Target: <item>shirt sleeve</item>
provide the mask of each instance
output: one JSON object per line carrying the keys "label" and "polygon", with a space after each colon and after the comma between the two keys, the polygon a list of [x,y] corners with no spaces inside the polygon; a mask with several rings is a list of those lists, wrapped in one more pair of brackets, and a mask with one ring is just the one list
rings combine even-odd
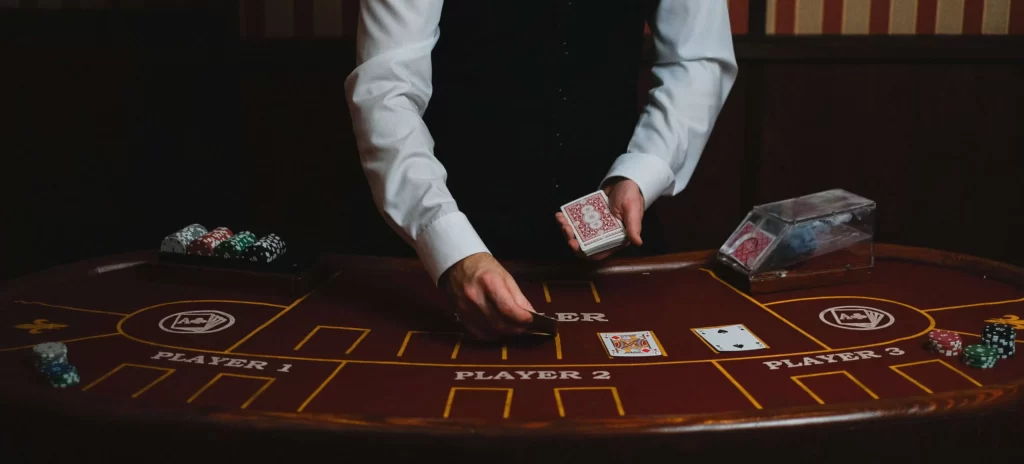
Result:
{"label": "shirt sleeve", "polygon": [[433,152],[433,139],[422,117],[432,94],[431,53],[439,37],[439,22],[443,0],[362,0],[358,22],[356,66],[345,83],[360,159],[376,205],[386,221],[406,242],[413,246],[435,284],[446,269],[470,254],[488,251],[466,216],[458,208],[446,185],[447,172]]}
{"label": "shirt sleeve", "polygon": [[645,200],[645,209],[650,207],[658,197],[676,195],[686,187],[705,147],[715,122],[736,78],[738,70],[733,48],[731,28],[726,0],[661,0],[655,11],[651,26],[655,50],[655,59],[652,70],[654,84],[648,95],[650,99],[640,117],[626,152],[616,159],[602,183],[614,177],[624,177],[637,182]]}

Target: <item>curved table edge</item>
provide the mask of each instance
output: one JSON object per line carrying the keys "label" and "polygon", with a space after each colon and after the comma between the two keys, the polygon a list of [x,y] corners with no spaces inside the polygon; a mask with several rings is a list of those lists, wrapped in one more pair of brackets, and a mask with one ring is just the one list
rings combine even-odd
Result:
{"label": "curved table edge", "polygon": [[[364,417],[345,415],[320,415],[307,413],[215,412],[201,415],[164,412],[157,416],[128,408],[117,410],[90,408],[51,398],[53,406],[47,411],[59,415],[82,416],[99,415],[119,420],[198,423],[235,428],[277,428],[312,429],[349,434],[424,436],[438,437],[467,434],[505,437],[556,436],[579,437],[608,435],[688,434],[749,429],[772,429],[813,426],[832,423],[860,423],[871,421],[929,418],[982,411],[990,413],[1017,413],[1023,400],[1024,378],[1016,382],[932,395],[889,399],[855,405],[813,406],[772,410],[770,415],[761,410],[677,416],[648,416],[599,420],[568,419],[548,422],[511,423],[498,425],[474,421]],[[938,265],[991,276],[1024,288],[1024,269],[1008,264],[959,253],[902,245],[876,244],[876,257]],[[598,265],[587,263],[570,269],[607,274],[677,270],[702,266],[714,257],[715,252],[706,250],[635,259],[617,259]],[[2,297],[29,282],[98,273],[107,270],[148,263],[156,259],[156,253],[132,252],[64,265],[17,279],[0,293]],[[414,259],[344,255],[333,255],[324,258],[336,265],[419,273],[423,269]],[[0,398],[6,410],[46,411],[37,401],[26,401],[22,398]],[[527,262],[510,262],[508,268],[566,272],[565,266],[556,263],[539,265]]]}

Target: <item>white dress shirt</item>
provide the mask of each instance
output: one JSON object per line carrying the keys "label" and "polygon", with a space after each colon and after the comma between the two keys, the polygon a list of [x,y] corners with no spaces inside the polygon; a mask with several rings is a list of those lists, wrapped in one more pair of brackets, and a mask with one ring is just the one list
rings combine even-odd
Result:
{"label": "white dress shirt", "polygon": [[[422,118],[432,94],[431,53],[440,36],[439,21],[444,0],[362,0],[357,33],[357,65],[345,82],[360,158],[376,205],[389,225],[415,250],[435,284],[446,269],[469,255],[489,251],[446,187],[447,169],[434,157],[432,137]],[[709,137],[715,121],[735,81],[737,72],[726,0],[661,0],[649,22],[653,33],[655,56],[653,69],[654,85],[627,149],[610,167],[605,178],[622,176],[638,183],[648,209],[658,197],[677,195],[687,185]]]}

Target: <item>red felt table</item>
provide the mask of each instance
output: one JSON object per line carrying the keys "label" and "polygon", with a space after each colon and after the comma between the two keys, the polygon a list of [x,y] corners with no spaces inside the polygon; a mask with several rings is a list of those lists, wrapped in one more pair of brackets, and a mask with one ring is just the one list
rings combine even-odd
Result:
{"label": "red felt table", "polygon": [[[194,267],[191,279],[171,278],[151,253],[120,255],[62,267],[10,283],[0,302],[0,373],[9,426],[35,416],[38,420],[20,430],[20,442],[59,422],[86,436],[97,427],[110,427],[100,442],[112,440],[111,433],[172,440],[200,430],[208,440],[298,440],[311,450],[315,443],[346,443],[349,450],[373,443],[373,451],[474,449],[555,450],[568,456],[608,453],[609,444],[700,454],[783,447],[842,458],[876,447],[902,432],[899,441],[915,443],[908,452],[969,448],[1001,439],[997,433],[1016,433],[1024,359],[1000,360],[994,369],[978,369],[921,348],[927,332],[936,328],[957,331],[968,345],[976,343],[987,320],[1004,320],[1023,328],[1016,317],[1024,314],[1024,272],[1009,265],[938,251],[878,244],[876,264],[867,282],[752,296],[737,290],[707,266],[711,252],[681,254],[592,266],[510,262],[508,266],[537,310],[562,320],[558,337],[532,336],[495,343],[474,342],[444,311],[444,301],[415,261],[326,255],[327,278],[300,295],[276,290],[262,277],[239,272],[231,277]],[[31,367],[31,345],[47,341],[65,341],[82,383],[63,391],[45,386]],[[766,350],[717,353],[691,329],[741,323],[767,344]],[[598,333],[651,330],[664,349],[662,357],[610,358]],[[839,307],[864,307],[884,316],[872,329],[838,325],[831,311]],[[188,317],[218,315],[222,322],[195,332]]]}

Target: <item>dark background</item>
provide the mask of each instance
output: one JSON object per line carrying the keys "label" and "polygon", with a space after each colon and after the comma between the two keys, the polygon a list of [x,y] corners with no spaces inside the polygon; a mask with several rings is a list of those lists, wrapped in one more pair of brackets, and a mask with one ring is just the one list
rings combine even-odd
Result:
{"label": "dark background", "polygon": [[[279,234],[290,242],[346,253],[377,252],[401,244],[376,213],[358,162],[342,85],[355,60],[350,39],[239,40],[239,8],[233,1],[199,7],[82,11],[0,10],[0,191],[3,195],[0,278],[6,279],[58,264],[107,253],[156,248],[163,236],[191,222]],[[656,203],[674,250],[716,249],[753,205],[838,187],[878,201],[878,241],[946,249],[1024,265],[1024,243],[1015,235],[1024,228],[1024,83],[1024,43],[1021,36],[765,37],[763,10],[751,9],[749,33],[735,37],[741,73],[690,186],[679,196]]]}

